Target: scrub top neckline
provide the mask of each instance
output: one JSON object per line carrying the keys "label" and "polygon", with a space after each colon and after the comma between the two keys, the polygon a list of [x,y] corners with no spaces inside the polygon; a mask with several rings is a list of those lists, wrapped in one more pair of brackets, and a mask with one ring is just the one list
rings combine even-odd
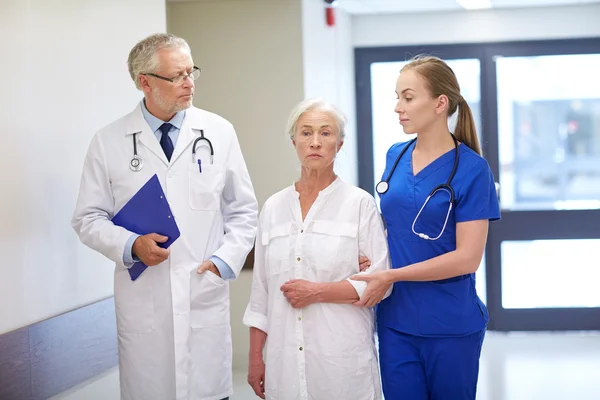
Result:
{"label": "scrub top neckline", "polygon": [[[410,168],[410,173],[413,178],[418,178],[424,175],[424,171],[429,170],[433,166],[440,162],[444,159],[448,158],[449,155],[453,155],[455,152],[455,147],[442,154],[433,160],[419,171],[415,175],[413,165],[413,154],[415,143],[412,150],[408,151],[409,155],[408,159]],[[458,150],[460,153],[462,144],[460,141],[458,144]],[[448,161],[447,159],[443,161]]]}

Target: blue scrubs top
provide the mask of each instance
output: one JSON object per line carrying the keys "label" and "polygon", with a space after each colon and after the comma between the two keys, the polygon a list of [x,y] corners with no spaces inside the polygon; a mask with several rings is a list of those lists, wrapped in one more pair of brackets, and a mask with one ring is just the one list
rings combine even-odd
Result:
{"label": "blue scrubs top", "polygon": [[[500,218],[500,211],[492,173],[486,160],[464,144],[459,144],[459,163],[451,185],[455,193],[455,204],[451,212],[443,235],[436,241],[425,240],[412,233],[413,221],[434,186],[446,183],[451,173],[455,158],[455,148],[445,153],[414,176],[412,172],[412,156],[413,144],[402,157],[389,181],[389,190],[380,196],[382,214],[387,226],[388,243],[393,268],[400,268],[441,255],[456,249],[456,223],[484,219],[492,221]],[[487,309],[478,297],[475,288],[475,273],[441,281],[425,282],[395,282],[391,296],[381,302],[376,310],[378,323],[411,335],[432,337],[439,336],[461,336],[471,334],[485,328],[488,320]],[[444,191],[439,191],[430,200],[421,213],[415,225],[415,231],[434,238],[441,232],[448,209],[449,195]],[[387,177],[400,152],[408,143],[404,142],[393,145],[388,152],[383,177]]]}

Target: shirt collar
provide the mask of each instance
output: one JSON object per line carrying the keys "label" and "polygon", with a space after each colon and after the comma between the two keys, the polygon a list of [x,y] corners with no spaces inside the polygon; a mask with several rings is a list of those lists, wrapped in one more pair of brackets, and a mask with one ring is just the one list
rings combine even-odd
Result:
{"label": "shirt collar", "polygon": [[163,123],[168,122],[176,128],[180,130],[185,116],[185,110],[179,111],[172,117],[170,121],[163,121],[151,114],[147,109],[145,104],[145,100],[141,100],[141,107],[144,118],[149,125],[153,132],[157,131]]}

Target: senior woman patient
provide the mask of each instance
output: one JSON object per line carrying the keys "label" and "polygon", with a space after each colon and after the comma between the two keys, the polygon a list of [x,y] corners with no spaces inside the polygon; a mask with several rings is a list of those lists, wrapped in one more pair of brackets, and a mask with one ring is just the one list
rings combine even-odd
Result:
{"label": "senior woman patient", "polygon": [[334,161],[344,142],[344,117],[333,105],[318,99],[309,99],[302,102],[292,111],[288,124],[288,132],[301,164],[300,177],[295,183],[270,197],[265,203],[259,218],[251,296],[243,320],[250,329],[250,356],[248,382],[259,397],[274,400],[330,400],[368,400],[381,399],[380,379],[374,339],[373,310],[356,306],[365,288],[364,283],[347,279],[359,272],[359,256],[366,256],[372,264],[362,274],[389,268],[388,252],[382,222],[374,200],[368,193],[341,180],[334,172]]}

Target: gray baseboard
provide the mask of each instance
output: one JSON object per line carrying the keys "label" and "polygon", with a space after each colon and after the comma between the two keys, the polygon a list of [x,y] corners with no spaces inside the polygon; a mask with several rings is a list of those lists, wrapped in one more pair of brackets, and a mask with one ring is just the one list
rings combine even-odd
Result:
{"label": "gray baseboard", "polygon": [[118,364],[116,323],[113,298],[104,300],[5,334],[0,335],[0,400],[45,400],[112,368]]}

